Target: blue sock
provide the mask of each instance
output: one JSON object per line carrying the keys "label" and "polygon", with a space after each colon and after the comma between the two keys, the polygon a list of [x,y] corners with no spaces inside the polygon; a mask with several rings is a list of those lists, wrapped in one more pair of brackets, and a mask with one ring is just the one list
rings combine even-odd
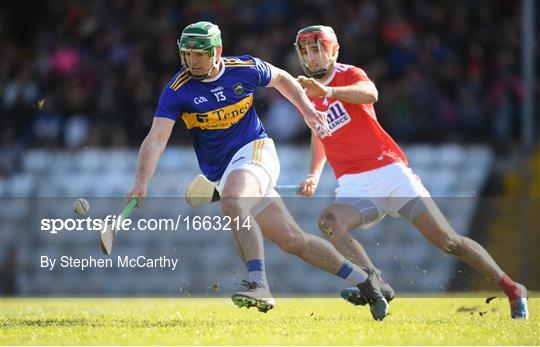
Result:
{"label": "blue sock", "polygon": [[347,261],[345,261],[340,269],[336,274],[338,276],[348,281],[354,285],[364,282],[368,277],[367,273],[358,267],[358,266]]}
{"label": "blue sock", "polygon": [[249,278],[250,282],[255,282],[267,288],[268,288],[268,285],[266,277],[265,270],[264,261],[259,259],[254,259],[247,262],[246,264],[249,274]]}

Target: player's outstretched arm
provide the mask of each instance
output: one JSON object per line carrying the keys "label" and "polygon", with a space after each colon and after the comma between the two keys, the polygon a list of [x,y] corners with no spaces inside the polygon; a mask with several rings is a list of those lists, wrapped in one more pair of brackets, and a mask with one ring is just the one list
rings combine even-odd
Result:
{"label": "player's outstretched arm", "polygon": [[299,192],[297,194],[299,195],[310,196],[314,194],[316,189],[319,182],[320,176],[323,170],[326,160],[326,156],[324,146],[320,138],[313,133],[312,132],[311,143],[311,147],[312,157],[310,169],[310,173],[306,177],[302,183],[301,183]]}
{"label": "player's outstretched arm", "polygon": [[272,76],[270,81],[267,87],[274,87],[298,109],[303,116],[307,124],[312,130],[326,135],[331,136],[330,128],[329,130],[325,114],[316,110],[313,105],[307,97],[299,83],[287,72],[272,65],[267,63],[270,68]]}
{"label": "player's outstretched arm", "polygon": [[137,207],[141,208],[143,200],[146,195],[148,184],[156,168],[159,159],[166,146],[171,134],[175,121],[167,118],[159,117],[154,117],[151,129],[142,144],[139,153],[137,164],[135,182],[131,190],[127,195],[128,200],[134,197],[139,197]]}
{"label": "player's outstretched arm", "polygon": [[372,104],[378,101],[378,91],[374,83],[370,81],[359,81],[353,84],[347,86],[333,87],[328,87],[312,78],[308,78],[303,76],[299,76],[298,81],[306,91],[306,94],[310,97],[330,97],[336,99],[342,100],[349,103],[356,104]]}

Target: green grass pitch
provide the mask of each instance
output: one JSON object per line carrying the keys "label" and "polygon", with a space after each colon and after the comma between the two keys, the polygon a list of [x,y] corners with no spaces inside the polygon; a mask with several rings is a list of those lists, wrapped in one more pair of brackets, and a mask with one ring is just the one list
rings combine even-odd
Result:
{"label": "green grass pitch", "polygon": [[398,298],[391,304],[390,315],[382,322],[373,321],[366,307],[355,307],[340,299],[327,298],[277,299],[276,308],[264,315],[255,309],[237,309],[228,298],[197,299],[189,298],[128,299],[124,298],[38,299],[2,298],[0,324],[2,345],[189,345],[368,345],[372,344],[405,345],[538,345],[540,341],[540,298],[529,298],[530,319],[526,321],[511,321],[507,301],[498,297],[487,304],[483,298],[466,298],[457,296],[450,298]]}

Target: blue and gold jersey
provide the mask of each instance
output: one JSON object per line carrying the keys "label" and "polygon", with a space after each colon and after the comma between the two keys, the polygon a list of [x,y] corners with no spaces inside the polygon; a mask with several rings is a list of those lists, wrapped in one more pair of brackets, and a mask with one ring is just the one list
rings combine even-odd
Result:
{"label": "blue and gold jersey", "polygon": [[210,181],[216,181],[220,179],[233,156],[241,147],[255,140],[268,137],[253,105],[253,95],[257,87],[267,85],[271,79],[271,70],[265,62],[250,56],[239,56],[235,57],[222,57],[220,64],[221,71],[214,79],[198,80],[192,79],[183,67],[166,86],[161,95],[155,116],[168,118],[176,121],[180,116],[190,131],[201,171]]}

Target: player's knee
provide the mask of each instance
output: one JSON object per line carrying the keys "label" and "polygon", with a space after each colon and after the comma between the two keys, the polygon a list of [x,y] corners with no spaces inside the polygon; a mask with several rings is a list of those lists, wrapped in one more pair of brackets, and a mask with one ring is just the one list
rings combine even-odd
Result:
{"label": "player's knee", "polygon": [[335,212],[332,207],[326,207],[321,213],[319,217],[318,224],[320,231],[328,237],[341,233],[345,231],[342,227]]}
{"label": "player's knee", "polygon": [[221,207],[224,214],[224,215],[231,216],[235,216],[243,214],[245,209],[242,203],[241,204],[241,199],[237,197],[230,197],[226,198],[222,198],[220,201]]}

